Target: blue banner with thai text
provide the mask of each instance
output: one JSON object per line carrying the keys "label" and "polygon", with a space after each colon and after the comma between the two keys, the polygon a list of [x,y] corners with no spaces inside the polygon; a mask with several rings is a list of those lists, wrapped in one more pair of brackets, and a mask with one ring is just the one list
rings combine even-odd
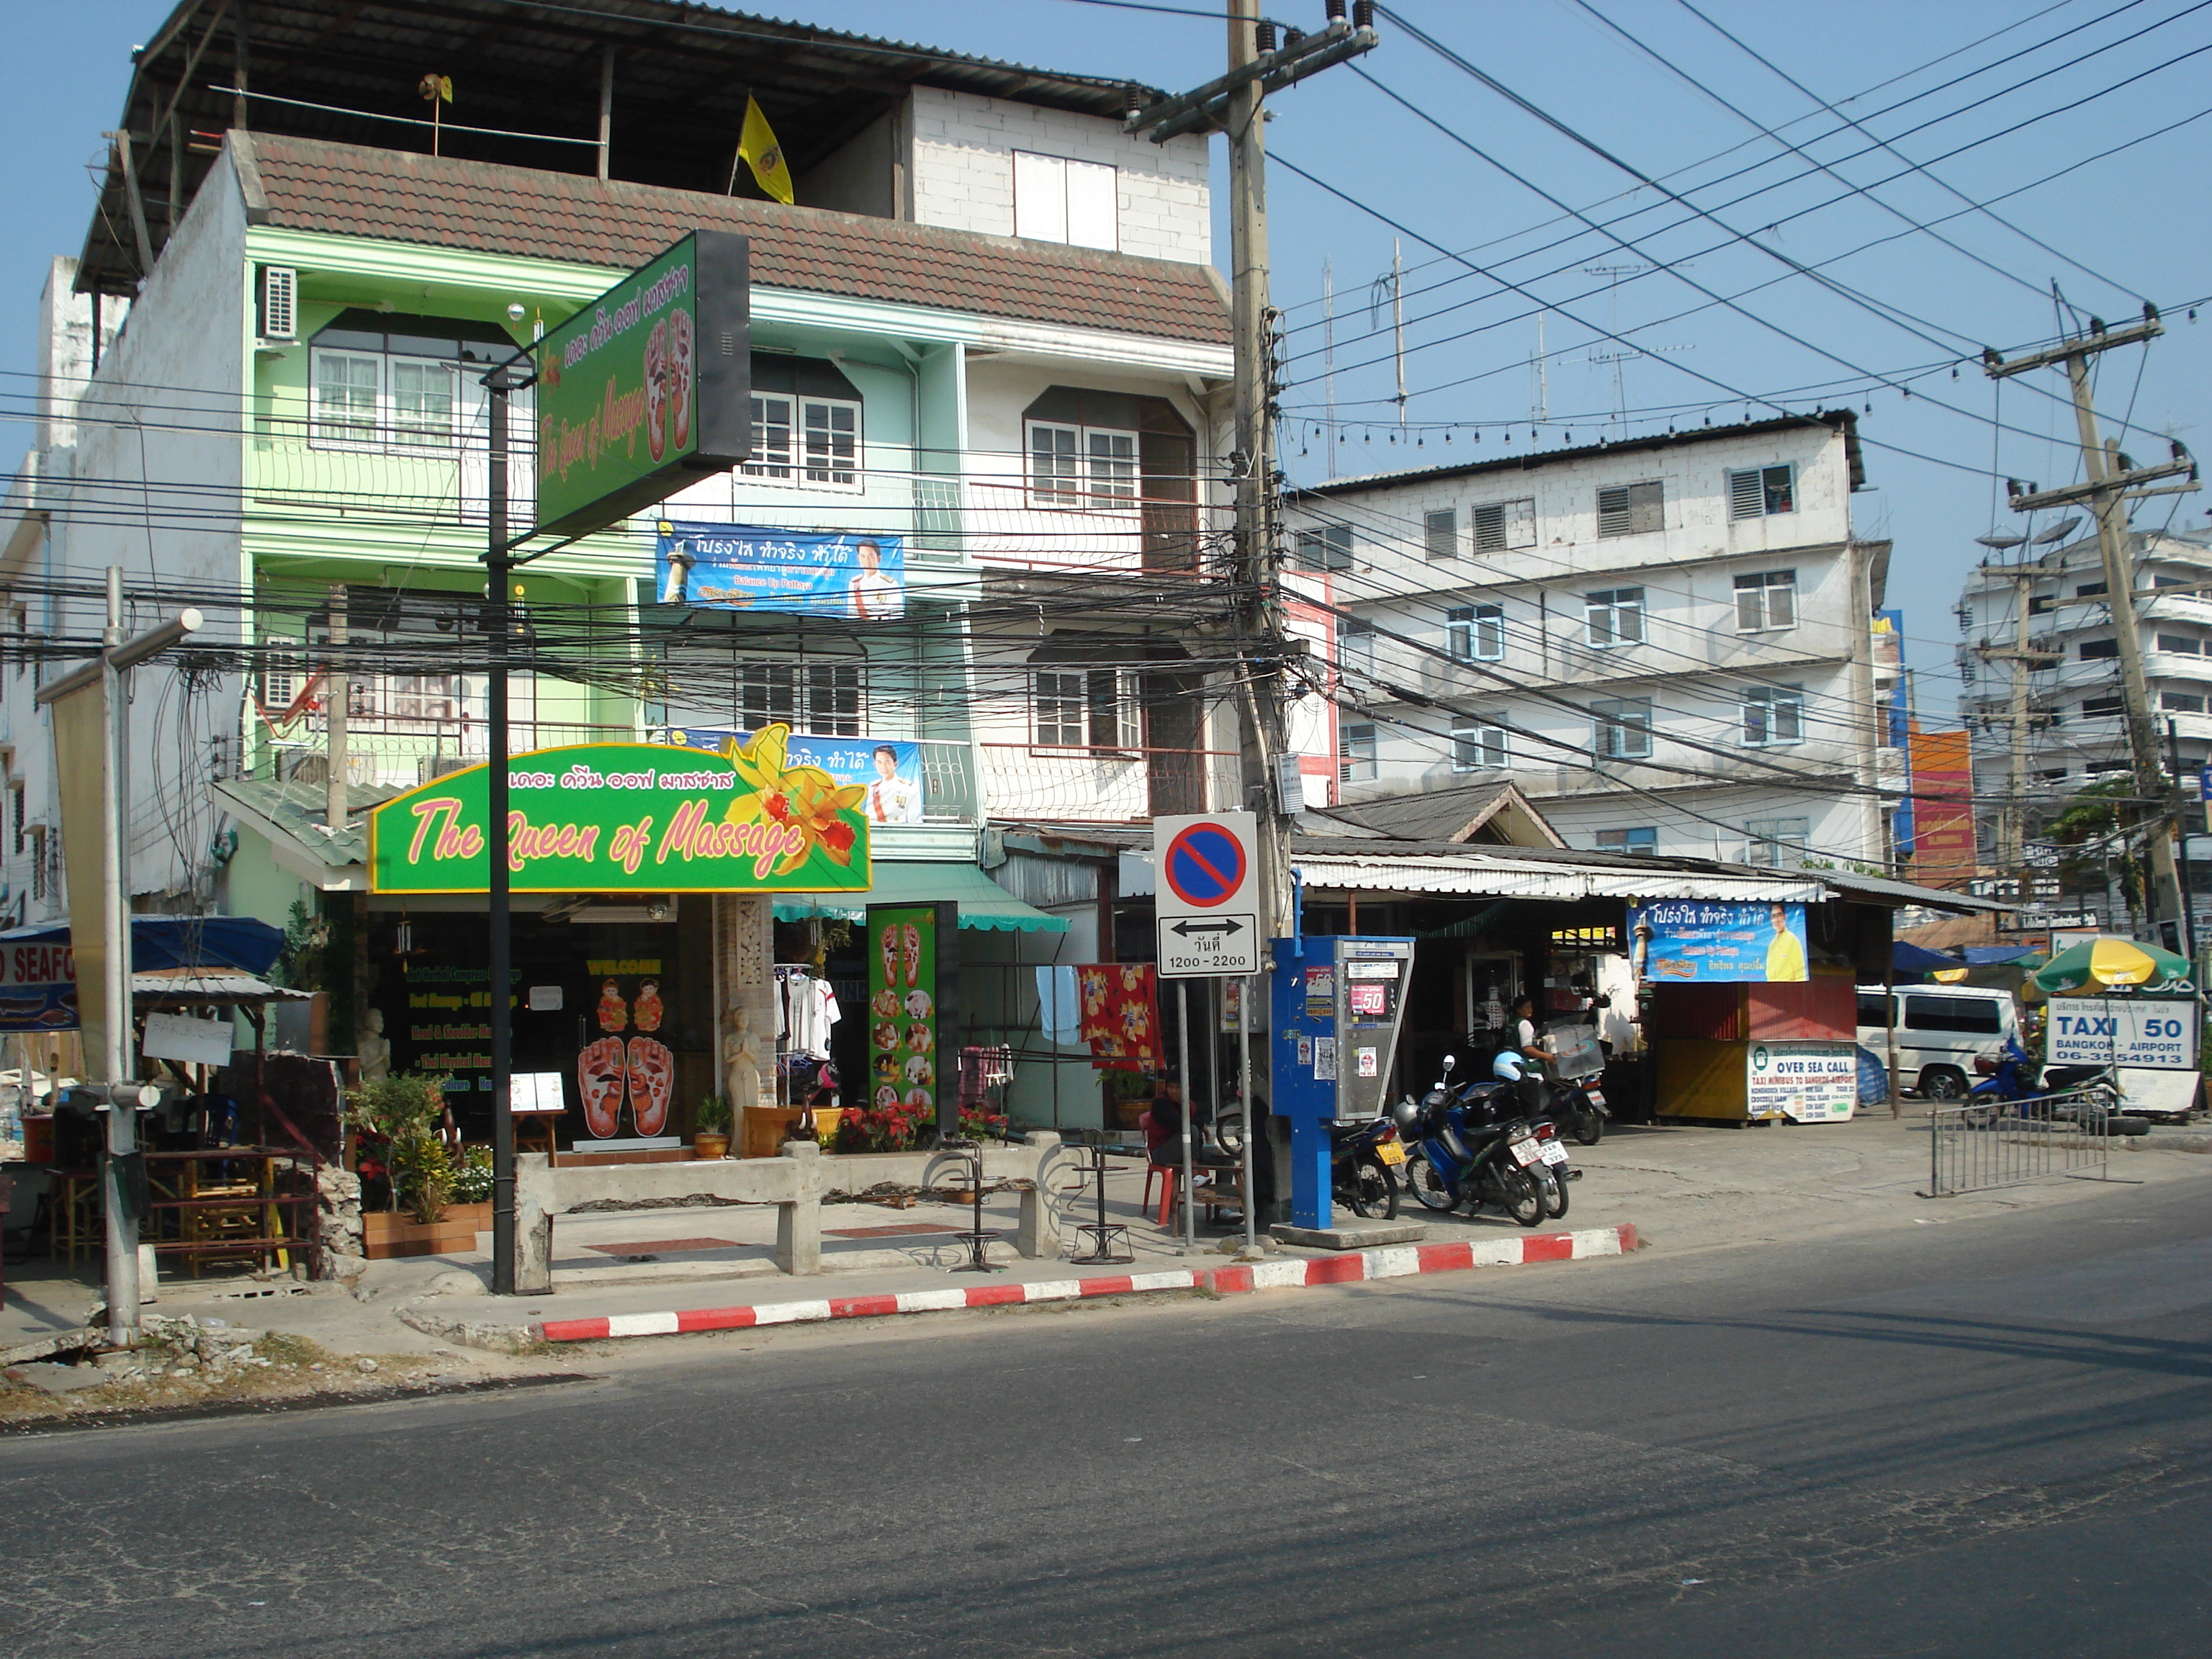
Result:
{"label": "blue banner with thai text", "polygon": [[868,621],[895,620],[904,614],[905,580],[902,538],[895,534],[796,531],[771,527],[660,520],[656,527],[655,596],[663,605],[784,612]]}
{"label": "blue banner with thai text", "polygon": [[1626,920],[1638,980],[1659,982],[1802,982],[1809,977],[1803,903],[1676,900],[1630,907]]}

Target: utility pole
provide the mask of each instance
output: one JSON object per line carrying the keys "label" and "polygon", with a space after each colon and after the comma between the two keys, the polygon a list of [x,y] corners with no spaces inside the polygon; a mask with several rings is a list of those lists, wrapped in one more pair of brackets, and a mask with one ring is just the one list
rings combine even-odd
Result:
{"label": "utility pole", "polygon": [[487,850],[489,1027],[494,1132],[493,1292],[502,1296],[515,1293],[517,1239],[514,1205],[514,1140],[512,1103],[510,872],[508,867],[509,759],[508,702],[509,623],[508,586],[515,563],[507,532],[509,401],[513,386],[508,363],[501,363],[486,375],[488,425],[486,595],[485,624],[491,643],[488,690]]}
{"label": "utility pole", "polygon": [[[2036,580],[2046,572],[2043,561],[2023,558],[2018,565],[1994,568],[1984,562],[1984,571],[2004,575],[2014,586],[2016,641],[2010,649],[1984,644],[1975,653],[1987,661],[2011,664],[2009,711],[2005,717],[2009,726],[2009,796],[2001,817],[1996,861],[2001,870],[2010,872],[2018,884],[2016,897],[2025,905],[2031,896],[2026,853],[2030,725],[2029,700],[2031,672],[2056,664],[2057,653],[2033,649],[2031,629],[2032,589]],[[2021,538],[2007,537],[2001,539],[2016,544]]]}
{"label": "utility pole", "polygon": [[1289,878],[1283,821],[1304,805],[1291,796],[1275,762],[1285,755],[1282,684],[1285,632],[1279,599],[1280,556],[1274,515],[1279,484],[1273,446],[1274,355],[1279,319],[1270,303],[1265,198],[1264,95],[1375,47],[1372,0],[1356,0],[1347,21],[1345,0],[1326,0],[1327,26],[1315,35],[1289,31],[1279,45],[1274,24],[1260,21],[1258,0],[1226,0],[1228,71],[1200,87],[1141,108],[1133,103],[1125,118],[1126,131],[1147,132],[1156,143],[1185,132],[1224,130],[1229,140],[1235,470],[1235,574],[1248,595],[1237,619],[1243,783],[1257,812],[1263,935],[1281,938],[1290,926]]}
{"label": "utility pole", "polygon": [[[2173,811],[2173,794],[2164,776],[2133,597],[2133,570],[2126,540],[2130,493],[2157,480],[2185,473],[2194,486],[2197,466],[2177,441],[2171,461],[2139,468],[2119,454],[2116,441],[2100,439],[2089,385],[2088,360],[2104,351],[2156,338],[2165,331],[2154,308],[2146,304],[2141,322],[2113,329],[2094,319],[2089,334],[2008,362],[1992,350],[1984,352],[1985,374],[2001,380],[2040,367],[2063,367],[2071,389],[2086,483],[2045,492],[2008,480],[2009,505],[2019,513],[2086,503],[2094,513],[2119,659],[2130,750],[2137,797],[2144,803],[2160,803],[2160,817]],[[2148,837],[2153,871],[2148,904],[2151,918],[2167,932],[2166,946],[2179,951],[2185,942],[2185,910],[2172,838],[2161,830]]]}

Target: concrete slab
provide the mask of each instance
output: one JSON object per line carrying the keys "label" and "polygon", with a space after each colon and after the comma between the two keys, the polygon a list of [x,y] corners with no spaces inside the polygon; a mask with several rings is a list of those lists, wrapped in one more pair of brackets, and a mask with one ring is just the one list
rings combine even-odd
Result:
{"label": "concrete slab", "polygon": [[1428,1237],[1430,1230],[1426,1222],[1402,1220],[1393,1221],[1355,1220],[1328,1228],[1308,1228],[1278,1223],[1269,1228],[1271,1237],[1282,1243],[1311,1249],[1341,1251],[1417,1243]]}

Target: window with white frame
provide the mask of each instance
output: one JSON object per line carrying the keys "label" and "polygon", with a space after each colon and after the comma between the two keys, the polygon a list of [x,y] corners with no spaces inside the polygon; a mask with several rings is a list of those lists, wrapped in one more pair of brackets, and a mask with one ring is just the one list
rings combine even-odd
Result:
{"label": "window with white frame", "polygon": [[1508,764],[1507,732],[1501,715],[1455,717],[1451,728],[1453,770],[1460,772],[1504,769]]}
{"label": "window with white frame", "polygon": [[1033,675],[1033,732],[1036,747],[1119,751],[1131,746],[1131,720],[1124,676],[1112,669],[1036,669]]}
{"label": "window with white frame", "polygon": [[1374,623],[1369,619],[1347,616],[1339,618],[1337,630],[1338,663],[1340,669],[1372,675],[1376,668],[1376,634]]}
{"label": "window with white frame", "polygon": [[734,702],[741,721],[748,731],[772,723],[783,724],[799,732],[816,736],[856,737],[860,734],[864,683],[861,665],[849,663],[752,662],[737,665]]}
{"label": "window with white frame", "polygon": [[1748,821],[1745,828],[1748,840],[1745,862],[1755,866],[1769,867],[1796,866],[1808,853],[1809,817],[1787,817]]}
{"label": "window with white frame", "polygon": [[1498,661],[1504,659],[1505,649],[1504,609],[1501,604],[1483,604],[1447,608],[1447,653],[1458,661]]}
{"label": "window with white frame", "polygon": [[1657,532],[1663,528],[1663,483],[1660,481],[1647,481],[1626,485],[1601,488],[1597,493],[1598,535],[1601,538]]}
{"label": "window with white frame", "polygon": [[1474,507],[1471,514],[1474,550],[1478,553],[1507,550],[1533,547],[1537,540],[1533,498],[1524,498]]}
{"label": "window with white frame", "polygon": [[1032,504],[1042,506],[1113,510],[1136,503],[1139,434],[1133,431],[1035,421],[1026,422]]}
{"label": "window with white frame", "polygon": [[1351,526],[1340,525],[1298,532],[1296,541],[1295,561],[1299,568],[1312,571],[1344,571],[1352,568],[1352,531]]}
{"label": "window with white frame", "polygon": [[373,445],[378,441],[383,386],[384,357],[362,353],[319,349],[312,353],[312,441],[326,445]]}
{"label": "window with white frame", "polygon": [[1656,825],[1603,830],[1595,832],[1596,849],[1632,855],[1656,855],[1657,850]]}
{"label": "window with white frame", "polygon": [[[481,431],[483,394],[473,374],[513,354],[513,341],[493,324],[355,310],[344,312],[314,336],[309,356],[308,438],[317,447],[398,450],[453,450],[471,429]],[[518,449],[527,447],[532,422],[518,409]]]}
{"label": "window with white frame", "polygon": [[1588,642],[1592,647],[1607,648],[1644,642],[1644,590],[1638,586],[1589,592],[1584,596]]}
{"label": "window with white frame", "polygon": [[1447,560],[1457,558],[1459,553],[1457,514],[1455,508],[1426,511],[1424,517],[1424,544],[1425,555],[1430,560]]}
{"label": "window with white frame", "polygon": [[743,477],[760,481],[857,492],[864,487],[860,460],[862,410],[859,401],[760,392],[750,398],[754,457],[739,469]]}
{"label": "window with white frame", "polygon": [[1340,781],[1346,782],[1371,781],[1376,777],[1378,762],[1376,727],[1372,722],[1346,722],[1340,726]]}
{"label": "window with white frame", "polygon": [[1013,153],[1015,234],[1021,238],[1109,250],[1118,249],[1118,175],[1113,166],[1018,150]]}
{"label": "window with white frame", "polygon": [[1794,468],[1787,464],[1729,471],[1728,477],[1732,520],[1794,513],[1795,509]]}
{"label": "window with white frame", "polygon": [[1589,705],[1594,721],[1594,749],[1598,757],[1617,759],[1643,759],[1652,755],[1652,703],[1647,699],[1600,700]]}
{"label": "window with white frame", "polygon": [[1795,569],[1753,573],[1735,576],[1734,586],[1738,631],[1776,631],[1794,628],[1796,621],[1796,583]]}
{"label": "window with white frame", "polygon": [[1797,743],[1803,739],[1803,690],[1800,685],[1775,686],[1761,685],[1744,688],[1741,711],[1742,741],[1747,746],[1771,746]]}

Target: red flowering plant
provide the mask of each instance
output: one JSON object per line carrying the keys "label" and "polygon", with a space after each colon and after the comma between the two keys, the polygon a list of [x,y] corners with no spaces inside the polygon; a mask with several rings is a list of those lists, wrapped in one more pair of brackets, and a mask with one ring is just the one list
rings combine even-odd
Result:
{"label": "red flowering plant", "polygon": [[957,1133],[961,1138],[977,1140],[1006,1139],[1010,1119],[1004,1114],[989,1114],[979,1106],[963,1102],[959,1109]]}

